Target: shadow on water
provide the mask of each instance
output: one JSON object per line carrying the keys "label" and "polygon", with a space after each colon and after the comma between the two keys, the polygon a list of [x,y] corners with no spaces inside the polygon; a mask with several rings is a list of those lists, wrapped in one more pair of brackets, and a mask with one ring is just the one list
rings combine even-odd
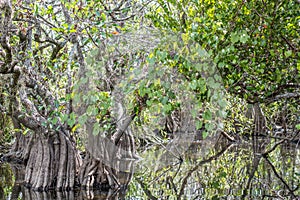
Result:
{"label": "shadow on water", "polygon": [[282,141],[260,138],[256,138],[252,141],[240,143],[229,143],[214,139],[205,140],[192,144],[184,154],[177,156],[175,151],[168,153],[163,146],[154,146],[141,153],[142,160],[138,164],[134,177],[130,184],[128,189],[115,191],[111,190],[105,192],[95,191],[43,192],[32,191],[22,186],[23,175],[21,166],[4,163],[0,163],[0,199],[24,199],[28,200],[77,199],[298,199],[300,196],[300,156],[299,158],[300,149],[298,145]]}

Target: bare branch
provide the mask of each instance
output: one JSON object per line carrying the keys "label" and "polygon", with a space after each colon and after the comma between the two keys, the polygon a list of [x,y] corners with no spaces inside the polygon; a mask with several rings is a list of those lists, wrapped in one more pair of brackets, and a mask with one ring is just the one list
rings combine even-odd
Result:
{"label": "bare branch", "polygon": [[54,24],[47,20],[43,17],[40,15],[37,16],[42,19],[46,24],[52,28],[56,28],[58,27],[54,25]]}
{"label": "bare branch", "polygon": [[231,142],[235,142],[235,138],[231,137],[229,134],[222,130],[221,131],[220,130],[221,134]]}
{"label": "bare branch", "polygon": [[297,52],[298,50],[293,43],[288,40],[287,38],[282,35],[281,36],[281,37],[288,45],[293,51]]}
{"label": "bare branch", "polygon": [[266,151],[263,153],[262,152],[262,156],[266,156],[277,148],[277,146],[278,146],[284,142],[286,140],[281,140],[275,144],[270,150]]}
{"label": "bare branch", "polygon": [[157,200],[158,198],[152,195],[151,191],[148,189],[147,188],[147,187],[141,179],[137,178],[136,179],[137,181],[141,186],[143,190],[149,199],[153,200]]}
{"label": "bare branch", "polygon": [[63,41],[65,42],[61,42],[57,44],[54,48],[50,57],[50,61],[54,61],[52,60],[56,59],[57,56],[60,50],[66,45],[67,41]]}
{"label": "bare branch", "polygon": [[131,123],[135,116],[135,114],[132,114],[132,115],[126,118],[123,123],[121,127],[119,127],[112,137],[112,140],[114,144],[118,144],[118,143],[120,140],[122,136],[125,132]]}
{"label": "bare branch", "polygon": [[73,23],[72,22],[71,16],[70,16],[63,3],[61,3],[62,10],[65,17],[66,22],[69,24]]}
{"label": "bare branch", "polygon": [[298,98],[300,97],[300,92],[296,92],[294,93],[290,93],[280,94],[273,97],[270,97],[266,99],[266,103],[271,103],[277,101],[281,99],[285,99]]}
{"label": "bare branch", "polygon": [[[78,44],[74,44],[69,54],[69,58],[67,66],[67,76],[68,80],[66,84],[66,96],[71,95],[72,91],[72,81],[71,72],[72,74],[71,68],[71,64],[74,58],[75,53],[77,45]],[[72,112],[72,100],[70,97],[70,99],[67,103],[67,113],[69,116]]]}

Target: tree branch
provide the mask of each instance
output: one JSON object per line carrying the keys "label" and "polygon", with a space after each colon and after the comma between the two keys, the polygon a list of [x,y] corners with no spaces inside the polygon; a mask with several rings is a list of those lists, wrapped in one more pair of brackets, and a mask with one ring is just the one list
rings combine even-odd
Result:
{"label": "tree branch", "polygon": [[122,127],[119,127],[112,137],[113,138],[111,138],[114,144],[117,145],[120,140],[122,136],[125,132],[128,127],[129,126],[136,115],[137,114],[132,114],[132,115],[126,118],[121,126]]}
{"label": "tree branch", "polygon": [[298,98],[300,97],[300,91],[299,93],[297,92],[293,93],[288,93],[276,95],[277,96],[267,98],[266,101],[267,104],[272,103],[281,99],[285,99]]}
{"label": "tree branch", "polygon": [[41,125],[35,118],[24,113],[18,110],[13,112],[13,117],[19,121],[17,122],[19,122],[26,127],[32,130],[37,130],[40,126]]}
{"label": "tree branch", "polygon": [[281,36],[281,37],[288,45],[293,51],[298,52],[298,50],[295,46],[295,45],[291,43],[293,42],[290,42],[287,38],[282,35]]}
{"label": "tree branch", "polygon": [[65,42],[61,42],[57,44],[54,48],[50,57],[50,61],[54,61],[52,60],[56,59],[57,55],[62,48],[66,45],[67,41],[63,41]]}

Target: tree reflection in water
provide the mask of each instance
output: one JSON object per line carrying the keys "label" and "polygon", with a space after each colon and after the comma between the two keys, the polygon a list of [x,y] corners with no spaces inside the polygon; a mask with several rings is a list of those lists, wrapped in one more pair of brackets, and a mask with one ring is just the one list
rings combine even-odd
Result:
{"label": "tree reflection in water", "polygon": [[182,158],[182,160],[175,158],[173,163],[169,162],[169,165],[158,167],[161,158],[164,154],[155,150],[144,152],[149,157],[145,160],[146,164],[141,163],[129,190],[127,197],[133,196],[142,198],[153,199],[242,199],[285,198],[295,199],[300,197],[300,191],[299,187],[300,179],[300,164],[299,153],[300,149],[296,145],[288,144],[283,141],[267,140],[264,138],[255,138],[254,141],[249,141],[249,143],[225,143],[221,141],[202,141],[197,144],[192,145],[191,147]]}
{"label": "tree reflection in water", "polygon": [[115,200],[120,199],[124,199],[125,195],[125,191],[119,191],[109,190],[105,192],[97,191],[83,191],[85,190],[79,191],[75,191],[55,192],[40,192],[34,191],[27,189],[25,189],[25,199],[36,200],[60,200],[89,199],[98,199],[96,200],[105,199],[110,199]]}
{"label": "tree reflection in water", "polygon": [[[21,186],[22,174],[19,166],[14,166],[9,169],[6,164],[1,166],[0,171],[1,180],[0,197],[2,199],[50,200],[55,199],[170,199],[281,199],[296,199],[300,197],[300,191],[299,187],[300,179],[300,169],[299,146],[282,141],[268,140],[260,138],[255,138],[255,142],[251,141],[242,143],[227,143],[217,139],[204,140],[191,145],[184,155],[176,155],[176,151],[170,154],[163,147],[154,146],[142,153],[143,160],[138,163],[136,172],[128,187],[116,190],[99,191],[89,191],[45,192],[32,191]],[[15,175],[15,179],[14,183],[10,181],[12,176],[11,170]],[[5,197],[4,191],[11,191],[10,195]]]}
{"label": "tree reflection in water", "polygon": [[92,199],[96,200],[105,199],[110,199],[115,200],[120,199],[124,199],[126,194],[128,184],[132,176],[132,172],[128,173],[124,172],[116,172],[116,177],[122,185],[123,184],[125,185],[119,188],[113,189],[91,190],[89,191],[80,189],[72,191],[65,191],[57,192],[51,191],[45,192],[35,191],[30,189],[23,186],[22,183],[24,179],[24,167],[20,165],[10,164],[12,165],[6,164],[2,166],[0,162],[0,176],[1,180],[0,185],[0,200],[4,199],[15,200],[23,199],[26,200],[70,200],[79,199],[77,200],[86,199]]}

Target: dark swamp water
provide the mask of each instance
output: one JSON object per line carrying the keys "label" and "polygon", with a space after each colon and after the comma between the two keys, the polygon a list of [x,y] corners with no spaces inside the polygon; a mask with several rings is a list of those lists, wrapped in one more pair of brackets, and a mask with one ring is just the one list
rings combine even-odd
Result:
{"label": "dark swamp water", "polygon": [[187,148],[184,154],[180,153],[180,145],[173,147],[172,151],[168,151],[167,147],[161,145],[157,146],[152,146],[140,152],[141,160],[135,163],[134,172],[132,178],[128,187],[119,190],[99,191],[89,191],[49,192],[42,192],[32,191],[22,186],[22,166],[0,162],[0,199],[50,200],[55,199],[65,199],[69,200],[74,199],[124,199],[132,200],[147,199],[300,199],[300,144],[281,142],[277,140],[256,139],[255,141],[229,144],[215,140],[204,140],[193,144]]}

